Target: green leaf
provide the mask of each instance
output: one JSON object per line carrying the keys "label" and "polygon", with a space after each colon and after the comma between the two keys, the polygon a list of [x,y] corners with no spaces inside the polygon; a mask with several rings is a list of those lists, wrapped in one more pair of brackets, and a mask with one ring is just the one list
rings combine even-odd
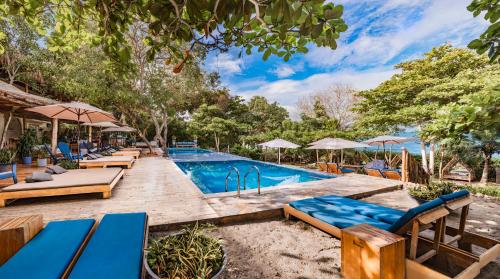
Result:
{"label": "green leaf", "polygon": [[268,48],[264,53],[262,58],[263,58],[264,61],[266,61],[269,57],[271,54],[271,49]]}

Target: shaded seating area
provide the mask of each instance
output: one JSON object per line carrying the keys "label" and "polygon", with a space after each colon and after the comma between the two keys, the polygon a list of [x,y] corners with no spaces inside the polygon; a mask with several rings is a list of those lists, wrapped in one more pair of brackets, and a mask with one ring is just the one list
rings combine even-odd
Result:
{"label": "shaded seating area", "polygon": [[58,149],[60,150],[63,155],[65,159],[73,161],[74,160],[83,159],[83,155],[81,154],[76,154],[72,153],[69,144],[68,144],[64,142],[59,142],[57,145]]}
{"label": "shaded seating area", "polygon": [[109,169],[95,169],[87,170],[83,169],[73,170],[68,170],[67,172],[51,176],[53,180],[48,181],[31,183],[23,182],[2,188],[0,191],[0,207],[6,206],[7,201],[11,199],[33,198],[40,197],[95,193],[102,193],[103,198],[109,198],[114,187],[123,176],[125,170],[115,168]]}
{"label": "shaded seating area", "polygon": [[355,171],[344,167],[338,167],[340,166],[336,163],[327,163],[328,171],[329,173],[340,174],[352,173]]}
{"label": "shaded seating area", "polygon": [[80,168],[97,168],[118,167],[125,168],[127,169],[131,168],[135,161],[135,158],[131,156],[107,156],[91,160],[89,159],[80,160],[79,164]]}
{"label": "shaded seating area", "polygon": [[57,221],[52,221],[24,246],[0,268],[0,278],[132,278],[136,279],[144,277],[143,266],[143,251],[147,242],[148,220],[146,213],[123,213],[119,214],[106,214],[99,223],[92,219],[88,219]]}
{"label": "shaded seating area", "polygon": [[[406,241],[407,276],[430,274],[436,275],[441,274],[440,278],[445,278],[442,274],[421,264],[440,255],[445,255],[453,258],[462,269],[461,274],[473,277],[479,274],[480,269],[500,255],[500,245],[498,241],[464,231],[469,204],[473,202],[468,191],[463,190],[455,193],[443,196],[406,211],[399,210],[339,196],[325,196],[306,199],[292,202],[284,207],[285,216],[289,218],[293,216],[339,238],[342,238],[342,230],[364,224],[392,233],[406,237],[410,241]],[[459,228],[446,227],[446,217],[450,212],[462,207],[462,213]],[[483,252],[479,255],[472,253],[471,245],[479,246]],[[431,238],[424,237],[419,233],[427,230],[432,231]],[[451,245],[457,241],[458,247]]]}

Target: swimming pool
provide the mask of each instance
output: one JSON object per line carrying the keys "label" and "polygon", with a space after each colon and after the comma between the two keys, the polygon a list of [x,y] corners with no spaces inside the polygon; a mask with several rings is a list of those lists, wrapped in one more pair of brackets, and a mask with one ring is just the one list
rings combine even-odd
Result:
{"label": "swimming pool", "polygon": [[[261,188],[275,186],[291,184],[331,178],[335,176],[294,168],[286,167],[274,164],[252,160],[228,154],[220,160],[213,159],[208,161],[200,160],[199,153],[193,152],[190,159],[183,155],[181,159],[172,158],[177,165],[194,183],[204,194],[225,192],[225,180],[226,176],[232,167],[236,167],[240,173],[240,189],[243,190],[244,176],[252,166],[256,166],[259,170],[261,175]],[[247,176],[246,189],[255,189],[258,187],[256,170],[252,170],[250,174]],[[233,172],[228,180],[228,191],[237,191],[237,175]],[[203,153],[205,156],[219,158],[222,154],[208,151]]]}

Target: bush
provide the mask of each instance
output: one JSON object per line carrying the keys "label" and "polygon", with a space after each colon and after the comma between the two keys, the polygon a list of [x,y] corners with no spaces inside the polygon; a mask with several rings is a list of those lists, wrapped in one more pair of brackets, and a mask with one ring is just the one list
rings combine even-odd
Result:
{"label": "bush", "polygon": [[467,185],[463,186],[459,186],[460,188],[465,189],[474,194],[482,194],[487,196],[496,197],[500,197],[500,187],[498,186],[478,186]]}
{"label": "bush", "polygon": [[261,158],[262,152],[260,149],[256,148],[245,147],[241,145],[234,145],[230,150],[231,153],[236,155],[245,157],[250,158],[255,160],[259,160]]}
{"label": "bush", "polygon": [[39,159],[45,159],[49,157],[48,153],[44,147],[38,147],[34,149],[33,150],[33,157]]}
{"label": "bush", "polygon": [[422,185],[414,187],[408,189],[409,194],[416,198],[424,200],[432,200],[442,195],[449,194],[459,189],[459,188],[456,184],[449,182],[431,182],[426,185]]}
{"label": "bush", "polygon": [[1,149],[0,150],[0,164],[2,165],[11,164],[13,161],[16,154],[17,153],[13,150],[3,148]]}
{"label": "bush", "polygon": [[75,161],[73,161],[65,159],[66,160],[61,160],[58,165],[66,169],[77,169],[78,167],[78,163]]}
{"label": "bush", "polygon": [[224,260],[224,254],[220,240],[205,234],[206,229],[213,226],[201,226],[195,225],[186,227],[177,235],[163,237],[156,240],[152,240],[147,250],[147,258],[148,264],[155,273],[161,278],[211,278],[222,268]]}

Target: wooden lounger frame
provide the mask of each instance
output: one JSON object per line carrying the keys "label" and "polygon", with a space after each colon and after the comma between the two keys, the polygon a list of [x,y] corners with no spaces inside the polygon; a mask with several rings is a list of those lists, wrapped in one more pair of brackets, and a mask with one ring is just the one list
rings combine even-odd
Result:
{"label": "wooden lounger frame", "polygon": [[385,177],[385,178],[395,180],[401,180],[401,174],[398,172],[394,170],[384,170],[382,172]]}
{"label": "wooden lounger frame", "polygon": [[133,151],[121,150],[111,154],[113,156],[131,156],[135,158],[133,159],[139,159],[140,155],[140,151]]}
{"label": "wooden lounger frame", "polygon": [[367,175],[376,177],[385,178],[385,177],[382,172],[382,171],[378,169],[366,168],[365,169],[365,173],[366,171]]}
{"label": "wooden lounger frame", "polygon": [[73,258],[67,267],[61,278],[64,279],[68,278],[69,275],[72,269],[85,248],[87,244],[97,227],[98,223],[99,222],[95,221],[91,229],[80,246]]}
{"label": "wooden lounger frame", "polygon": [[124,170],[121,170],[118,174],[113,180],[110,184],[105,184],[85,186],[65,187],[56,188],[38,189],[34,189],[14,191],[6,191],[0,192],[0,208],[6,206],[6,201],[10,199],[16,199],[27,198],[40,197],[57,196],[78,194],[97,193],[102,193],[102,197],[105,199],[110,198],[112,190],[117,183],[124,175]]}
{"label": "wooden lounger frame", "polygon": [[[467,279],[476,277],[479,273],[481,268],[500,256],[500,242],[486,237],[471,233],[465,231],[465,223],[467,215],[472,198],[468,196],[447,203],[430,211],[418,215],[406,225],[395,233],[399,235],[410,235],[409,251],[406,261],[406,278],[411,279],[442,278],[444,279],[449,277],[422,264],[426,261],[437,256],[442,258],[451,257],[464,270],[453,278],[460,279]],[[341,238],[341,229],[311,216],[294,208],[289,205],[284,205],[284,212],[285,216],[288,220],[292,216],[301,220],[317,228],[338,238]],[[446,217],[451,211],[462,208],[459,229],[446,226]],[[430,229],[434,230],[434,237],[432,240],[419,236],[420,231]],[[470,252],[472,244],[479,246],[487,250],[480,255],[475,255]],[[457,241],[459,249],[450,245]],[[425,251],[418,256],[416,252],[421,252],[423,246]],[[451,239],[444,241],[446,235],[451,236]]]}
{"label": "wooden lounger frame", "polygon": [[128,161],[107,161],[87,160],[81,160],[80,163],[80,168],[99,168],[114,167],[112,166],[119,167],[117,166],[128,169],[132,167],[132,166],[135,161],[135,158],[134,160]]}

